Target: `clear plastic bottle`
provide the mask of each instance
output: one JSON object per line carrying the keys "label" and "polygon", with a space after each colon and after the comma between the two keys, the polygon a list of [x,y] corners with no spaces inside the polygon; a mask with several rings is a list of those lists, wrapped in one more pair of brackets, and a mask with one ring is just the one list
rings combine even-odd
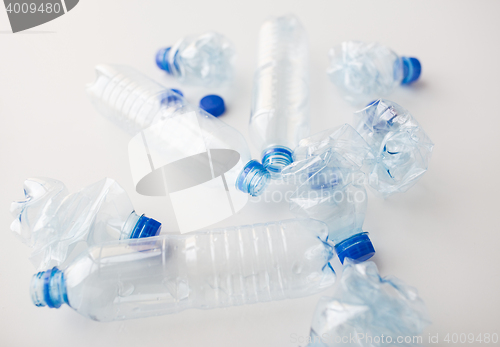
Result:
{"label": "clear plastic bottle", "polygon": [[329,52],[330,65],[327,72],[331,80],[338,88],[345,99],[354,104],[360,105],[389,94],[400,84],[409,84],[414,82],[419,78],[421,71],[421,66],[418,59],[411,57],[400,57],[387,47],[376,43],[367,43],[356,41],[347,41],[333,48]]}
{"label": "clear plastic bottle", "polygon": [[227,38],[220,34],[213,32],[208,32],[198,36],[191,36],[180,39],[174,46],[161,49],[156,53],[156,63],[158,67],[176,78],[183,83],[191,85],[198,85],[206,87],[216,87],[225,84],[231,80],[233,76],[233,61],[235,52],[232,44]]}
{"label": "clear plastic bottle", "polygon": [[254,78],[251,114],[250,119],[250,135],[254,144],[262,153],[262,164],[271,174],[273,178],[279,178],[281,169],[292,162],[292,151],[301,139],[309,135],[309,95],[308,84],[309,80],[308,47],[306,32],[299,21],[295,16],[290,15],[282,17],[272,18],[266,21],[261,27],[259,36],[258,63]]}
{"label": "clear plastic bottle", "polygon": [[294,162],[283,170],[283,177],[290,183],[294,183],[297,187],[297,191],[290,197],[290,211],[298,216],[317,219],[327,224],[329,232],[329,241],[335,246],[335,250],[342,263],[346,257],[359,261],[367,260],[374,255],[375,251],[367,232],[362,231],[367,205],[367,196],[364,184],[364,175],[360,170],[366,158],[370,156],[370,148],[358,133],[350,126],[346,124],[337,128],[327,130],[301,140],[293,154]]}
{"label": "clear plastic bottle", "polygon": [[25,200],[11,203],[11,211],[15,218],[11,225],[11,229],[19,236],[22,241],[34,249],[30,259],[39,270],[47,269],[53,266],[65,267],[79,252],[83,246],[87,247],[111,240],[148,237],[159,235],[161,228],[161,223],[153,219],[137,215],[125,191],[114,180],[107,178],[93,184],[73,194],[69,194],[64,184],[57,180],[46,178],[33,178],[25,181],[24,186]]}
{"label": "clear plastic bottle", "polygon": [[405,192],[414,185],[427,170],[434,145],[417,121],[406,109],[391,101],[382,98],[371,103],[363,109],[355,113],[355,127],[371,149],[372,155],[366,158],[364,170],[368,176],[369,186],[378,194],[385,198],[397,192]]}
{"label": "clear plastic bottle", "polygon": [[[97,77],[95,82],[87,87],[87,92],[96,108],[101,114],[127,130],[132,134],[136,134],[147,128],[150,135],[150,150],[154,149],[165,154],[170,163],[203,152],[225,149],[237,152],[239,158],[234,166],[224,174],[227,185],[254,196],[260,195],[267,186],[270,178],[269,174],[261,164],[251,158],[247,143],[242,135],[236,130],[220,120],[197,107],[188,104],[181,95],[159,84],[133,69],[128,67],[105,65],[96,66]],[[227,157],[221,157],[219,163],[217,155],[211,155],[213,169],[226,166]],[[191,170],[186,176],[199,174]]]}
{"label": "clear plastic bottle", "polygon": [[418,294],[416,289],[407,285],[397,278],[391,276],[381,277],[375,264],[371,261],[359,264],[348,261],[344,266],[342,276],[331,297],[323,297],[318,303],[312,322],[309,347],[355,346],[360,347],[389,346],[421,346],[423,340],[421,335],[425,327],[431,323],[425,304]]}
{"label": "clear plastic bottle", "polygon": [[31,296],[35,305],[59,308],[64,302],[84,316],[99,321],[108,321],[128,319],[175,313],[189,308],[208,309],[307,296],[324,290],[335,282],[336,276],[329,262],[332,256],[332,248],[327,242],[327,226],[317,220],[302,220],[290,220],[197,232],[183,235],[164,235],[143,240],[132,240],[113,242],[91,248],[62,271],[56,268],[34,275],[31,284]]}

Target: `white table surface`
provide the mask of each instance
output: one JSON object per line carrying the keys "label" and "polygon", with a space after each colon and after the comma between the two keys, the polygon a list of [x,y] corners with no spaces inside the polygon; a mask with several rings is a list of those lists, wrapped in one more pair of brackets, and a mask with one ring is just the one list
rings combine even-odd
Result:
{"label": "white table surface", "polygon": [[[424,66],[421,80],[410,88],[400,88],[389,97],[409,110],[436,144],[429,170],[411,191],[382,200],[370,194],[365,225],[378,251],[374,259],[383,275],[394,275],[417,288],[427,306],[434,324],[425,331],[424,336],[439,334],[440,345],[449,345],[443,341],[446,333],[500,333],[500,269],[497,255],[500,239],[498,223],[500,119],[498,108],[500,71],[499,20],[500,2],[432,1],[222,1],[109,1],[83,0],[65,16],[27,31],[12,35],[6,12],[0,8],[0,193],[0,224],[4,237],[0,245],[0,346],[298,346],[290,339],[291,334],[307,336],[317,300],[331,290],[307,298],[205,311],[190,310],[174,315],[111,323],[98,323],[82,317],[67,306],[60,309],[37,308],[30,302],[28,285],[34,269],[28,259],[30,249],[18,241],[8,229],[12,219],[9,210],[9,202],[22,198],[22,184],[27,177],[44,176],[61,179],[73,192],[106,176],[116,179],[129,193],[137,209],[163,221],[169,218],[153,198],[141,196],[134,192],[127,155],[129,136],[95,112],[84,92],[84,84],[93,81],[95,64],[106,62],[130,65],[171,87],[180,86],[155,67],[154,54],[159,47],[171,44],[183,35],[215,30],[228,36],[235,44],[237,53],[235,85],[231,92],[223,91],[229,109],[222,119],[246,136],[259,25],[270,15],[296,13],[309,33],[311,64],[311,103],[312,133],[347,122],[354,109],[342,100],[325,75],[328,48],[345,40],[379,41],[401,54],[418,57]],[[218,225],[232,225],[292,218],[286,203],[250,203],[241,212]],[[188,99],[195,103],[210,90],[181,87]],[[341,273],[341,266],[336,262],[333,266]]]}

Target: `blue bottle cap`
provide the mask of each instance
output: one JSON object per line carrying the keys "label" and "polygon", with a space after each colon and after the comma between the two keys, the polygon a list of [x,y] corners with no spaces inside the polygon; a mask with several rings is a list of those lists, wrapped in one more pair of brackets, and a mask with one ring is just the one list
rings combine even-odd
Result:
{"label": "blue bottle cap", "polygon": [[215,117],[219,117],[221,115],[225,112],[225,106],[224,101],[220,96],[216,95],[208,95],[204,97],[200,100],[200,102],[199,107],[205,111],[209,113]]}
{"label": "blue bottle cap", "polygon": [[335,245],[335,250],[342,264],[343,264],[345,258],[349,258],[357,262],[362,262],[370,258],[375,254],[375,250],[368,236],[368,232],[362,232],[364,233],[359,233]]}
{"label": "blue bottle cap", "polygon": [[417,58],[409,57],[402,57],[403,65],[403,72],[404,76],[402,81],[401,84],[409,84],[414,82],[420,77],[421,71],[421,65],[418,59]]}
{"label": "blue bottle cap", "polygon": [[168,61],[167,57],[171,47],[166,47],[168,48],[163,48],[158,51],[156,55],[156,63],[157,65],[160,69],[165,71],[170,74],[172,73]]}
{"label": "blue bottle cap", "polygon": [[151,218],[145,217],[143,214],[138,220],[132,232],[130,237],[131,239],[136,238],[144,238],[149,237],[156,236],[160,233],[161,229],[161,223]]}

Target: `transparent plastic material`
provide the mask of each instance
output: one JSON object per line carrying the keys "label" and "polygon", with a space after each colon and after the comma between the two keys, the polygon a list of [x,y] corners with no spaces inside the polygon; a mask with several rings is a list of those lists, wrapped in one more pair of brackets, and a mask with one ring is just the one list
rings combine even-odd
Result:
{"label": "transparent plastic material", "polygon": [[262,154],[262,163],[274,178],[278,178],[282,168],[291,163],[292,159],[292,151],[301,139],[309,134],[309,86],[308,46],[306,33],[298,19],[294,16],[289,16],[273,18],[266,21],[261,27],[259,36],[258,63],[254,78],[251,115],[250,120],[250,135],[254,144]]}
{"label": "transparent plastic material", "polygon": [[153,236],[157,235],[160,231],[160,223],[156,222],[156,228],[141,235],[145,225],[141,225],[146,217],[137,215],[126,193],[114,180],[107,178],[93,184],[73,194],[69,194],[63,182],[48,178],[33,178],[24,181],[25,200],[11,203],[11,212],[17,218],[11,223],[11,228],[21,240],[34,249],[30,259],[37,269],[45,269],[55,266],[65,267],[79,252],[83,248],[113,240]]}
{"label": "transparent plastic material", "polygon": [[[132,68],[107,65],[96,66],[97,80],[87,87],[87,92],[96,108],[102,115],[134,134],[146,130],[136,140],[141,143],[147,142],[150,159],[156,152],[162,166],[193,156],[207,154],[211,163],[211,177],[215,178],[223,173],[226,185],[254,196],[261,194],[268,184],[269,174],[260,164],[251,160],[249,148],[244,138],[237,130],[197,107],[188,104],[181,95],[155,82]],[[183,177],[195,183],[201,183],[207,180],[196,170],[186,170]],[[149,163],[145,161],[146,169],[132,166],[132,174],[142,179],[142,172],[149,168]],[[156,169],[147,179],[154,183],[158,178]],[[236,158],[234,165],[226,171],[217,168],[225,168]],[[220,154],[224,150],[231,155]]]}
{"label": "transparent plastic material", "polygon": [[373,102],[362,110],[355,113],[355,126],[357,130],[371,148],[372,157],[367,157],[365,169],[367,173],[369,185],[384,198],[398,192],[404,192],[414,185],[421,176],[427,171],[428,165],[434,145],[415,119],[407,110],[395,103],[388,100],[381,99]]}
{"label": "transparent plastic material", "polygon": [[414,82],[420,75],[421,66],[418,60],[414,58],[400,57],[387,47],[376,43],[366,43],[355,41],[347,41],[333,48],[329,52],[330,65],[327,72],[330,79],[338,88],[344,98],[350,102],[357,105],[364,104],[374,99],[388,95],[400,84],[406,84]]}
{"label": "transparent plastic material", "polygon": [[370,148],[357,132],[350,126],[346,124],[338,128],[327,130],[304,139],[299,144],[294,153],[294,162],[283,170],[283,176],[288,182],[296,185],[297,189],[291,197],[290,202],[291,212],[300,217],[307,217],[319,220],[327,224],[329,232],[329,241],[336,245],[336,250],[341,261],[347,256],[353,257],[359,261],[366,260],[374,254],[374,250],[368,237],[362,230],[367,204],[367,197],[364,185],[364,174],[360,170],[366,157],[370,155]]}
{"label": "transparent plastic material", "polygon": [[233,63],[235,52],[233,45],[227,38],[220,34],[213,32],[208,32],[199,36],[191,36],[180,39],[173,47],[162,49],[157,53],[156,60],[158,67],[175,77],[183,83],[191,85],[197,85],[207,87],[217,87],[226,84],[233,79]]}
{"label": "transparent plastic material", "polygon": [[311,330],[309,347],[358,346],[362,347],[391,346],[421,346],[423,341],[421,335],[424,329],[430,322],[425,305],[415,289],[405,284],[395,277],[380,277],[376,265],[372,262],[357,264],[346,262],[342,275],[332,297],[323,297],[318,304],[314,316]]}
{"label": "transparent plastic material", "polygon": [[84,316],[99,321],[112,321],[175,313],[190,308],[209,309],[306,296],[320,292],[334,283],[336,276],[329,262],[332,256],[332,247],[326,243],[328,229],[322,222],[311,220],[286,220],[264,224],[259,224],[197,232],[184,235],[164,235],[143,240],[131,240],[109,243],[91,248],[79,257],[62,272],[58,268],[34,275],[31,285],[32,301],[38,306],[58,307],[65,303]]}

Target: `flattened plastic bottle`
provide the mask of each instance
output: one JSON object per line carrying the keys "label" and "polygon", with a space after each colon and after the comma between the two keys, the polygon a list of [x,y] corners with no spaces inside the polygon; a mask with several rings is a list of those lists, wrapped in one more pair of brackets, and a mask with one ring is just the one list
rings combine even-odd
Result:
{"label": "flattened plastic bottle", "polygon": [[329,50],[330,65],[327,73],[331,80],[338,88],[345,99],[354,104],[365,104],[370,101],[388,95],[399,85],[405,85],[413,83],[421,76],[421,65],[418,59],[411,57],[400,57],[387,47],[376,43],[367,43],[356,41],[347,41]]}
{"label": "flattened plastic bottle", "polygon": [[208,32],[198,36],[190,36],[182,38],[171,47],[164,48],[159,50],[156,55],[156,63],[158,67],[185,84],[202,86],[211,88],[220,86],[226,84],[232,80],[233,74],[233,62],[235,53],[233,45],[227,38],[220,34],[213,32]]}
{"label": "flattened plastic bottle", "polygon": [[364,174],[360,171],[366,158],[370,156],[370,148],[358,133],[350,126],[346,124],[337,128],[327,130],[303,139],[293,153],[294,162],[283,170],[283,175],[286,180],[296,185],[297,189],[290,199],[290,210],[297,216],[317,219],[327,224],[329,232],[329,241],[335,246],[335,250],[341,262],[347,257],[359,262],[367,260],[374,255],[375,251],[367,232],[362,231],[367,205],[367,196],[364,184]]}
{"label": "flattened plastic bottle", "polygon": [[159,235],[161,228],[161,223],[153,219],[138,215],[134,210],[133,206],[125,191],[114,180],[107,178],[93,184],[75,193],[69,194],[64,184],[57,180],[46,178],[33,178],[24,181],[25,200],[11,203],[11,212],[17,218],[11,223],[11,228],[21,240],[34,249],[30,259],[35,266],[40,270],[56,266],[65,267],[81,250],[81,246],[88,247],[112,240],[149,237]]}
{"label": "flattened plastic bottle", "polygon": [[164,235],[147,239],[112,242],[91,248],[63,270],[57,268],[36,274],[31,281],[31,296],[35,305],[57,308],[65,303],[84,316],[99,321],[112,321],[176,313],[189,308],[208,309],[305,296],[320,292],[335,282],[335,274],[329,262],[332,256],[332,248],[327,242],[327,227],[320,221],[308,220],[292,220],[196,232],[183,235]]}

